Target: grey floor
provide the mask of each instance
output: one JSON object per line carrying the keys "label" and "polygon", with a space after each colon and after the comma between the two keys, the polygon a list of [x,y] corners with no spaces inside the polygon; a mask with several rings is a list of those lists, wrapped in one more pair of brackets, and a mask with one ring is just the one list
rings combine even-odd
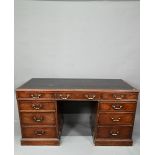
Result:
{"label": "grey floor", "polygon": [[[139,145],[140,144],[139,137],[139,132],[137,124],[135,124],[135,126],[133,136],[134,143],[133,146],[124,146],[120,147],[116,146],[115,147],[111,146],[94,146],[90,130],[90,127],[88,121],[87,122],[89,115],[85,114],[79,116],[83,118],[82,122],[80,117],[76,115],[66,115],[65,118],[66,122],[64,123],[62,136],[61,139],[61,145],[59,146],[21,146],[20,143],[20,129],[19,124],[17,121],[15,124],[15,155],[36,155],[34,154],[41,155],[88,155],[86,154],[93,155],[97,155],[101,154],[110,155],[138,155],[140,154],[140,150]],[[73,122],[71,120],[77,120]]]}

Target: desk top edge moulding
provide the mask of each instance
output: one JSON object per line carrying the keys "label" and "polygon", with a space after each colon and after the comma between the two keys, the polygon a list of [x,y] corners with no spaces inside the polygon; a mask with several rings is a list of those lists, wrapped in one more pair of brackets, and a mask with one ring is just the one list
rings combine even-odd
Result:
{"label": "desk top edge moulding", "polygon": [[77,79],[43,78],[33,78],[16,89],[16,95],[19,113],[20,122],[22,139],[21,140],[21,145],[60,145],[61,141],[60,139],[64,120],[63,119],[63,112],[61,109],[61,101],[91,101],[92,115],[91,113],[90,121],[93,140],[95,145],[110,146],[128,146],[133,144],[132,135],[139,91],[124,81],[120,79]]}

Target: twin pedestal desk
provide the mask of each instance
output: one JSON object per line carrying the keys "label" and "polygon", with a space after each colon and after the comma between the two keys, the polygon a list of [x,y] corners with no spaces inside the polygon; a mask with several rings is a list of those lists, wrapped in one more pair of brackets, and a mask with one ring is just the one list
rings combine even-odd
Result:
{"label": "twin pedestal desk", "polygon": [[63,125],[63,112],[61,109],[61,101],[91,101],[92,106],[92,112],[90,120],[93,140],[95,145],[112,146],[125,146],[132,145],[132,134],[134,122],[136,107],[138,96],[138,90],[134,88],[122,80],[118,79],[49,79],[33,78],[24,84],[20,87],[16,89],[16,94],[19,112],[21,128],[22,137],[21,142],[22,145],[60,145],[60,138]]}

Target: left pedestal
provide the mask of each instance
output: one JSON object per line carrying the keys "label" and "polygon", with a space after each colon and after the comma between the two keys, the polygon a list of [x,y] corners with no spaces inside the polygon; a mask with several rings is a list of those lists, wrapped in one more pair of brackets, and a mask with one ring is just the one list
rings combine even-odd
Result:
{"label": "left pedestal", "polygon": [[21,129],[22,138],[21,141],[21,145],[60,145],[61,124],[61,119],[59,107],[57,103],[57,101],[45,99],[46,100],[39,98],[37,92],[36,94],[32,94],[32,98],[20,98],[20,97],[17,91],[17,100],[18,104],[19,114]]}

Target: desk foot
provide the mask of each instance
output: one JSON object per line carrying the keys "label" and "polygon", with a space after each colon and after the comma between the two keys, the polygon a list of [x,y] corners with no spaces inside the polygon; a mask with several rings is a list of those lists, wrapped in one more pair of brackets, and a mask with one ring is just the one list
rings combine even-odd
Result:
{"label": "desk foot", "polygon": [[53,146],[51,145],[56,146],[60,145],[60,140],[58,139],[52,138],[40,139],[42,138],[37,139],[31,138],[23,138],[21,141],[21,145],[28,145],[37,146],[41,146],[46,145],[44,146],[48,145]]}
{"label": "desk foot", "polygon": [[95,139],[94,142],[95,146],[132,146],[133,142],[132,139],[116,139],[118,140],[114,139]]}

